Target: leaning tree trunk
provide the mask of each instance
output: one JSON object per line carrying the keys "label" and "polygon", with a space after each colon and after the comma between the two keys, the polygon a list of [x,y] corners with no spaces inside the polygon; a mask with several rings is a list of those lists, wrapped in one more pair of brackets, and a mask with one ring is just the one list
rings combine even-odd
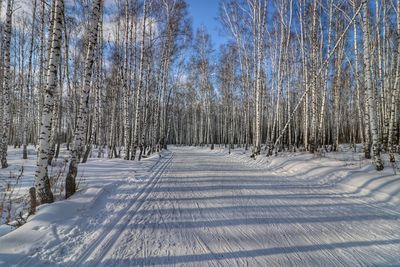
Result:
{"label": "leaning tree trunk", "polygon": [[89,109],[89,98],[92,74],[92,69],[94,61],[94,57],[98,36],[99,23],[101,16],[102,4],[102,0],[95,0],[93,3],[92,18],[88,28],[89,36],[87,50],[85,61],[84,78],[84,83],[80,103],[79,114],[77,118],[77,125],[74,137],[73,147],[71,151],[71,159],[65,185],[66,193],[66,198],[67,198],[74,194],[76,190],[76,184],[75,180],[77,175],[77,165],[83,149],[83,143],[85,139],[86,122]]}
{"label": "leaning tree trunk", "polygon": [[51,191],[47,168],[48,166],[48,155],[50,147],[50,141],[52,126],[54,100],[54,96],[57,85],[57,74],[60,62],[61,45],[62,37],[63,14],[64,10],[64,0],[55,0],[55,8],[54,17],[51,34],[51,43],[47,73],[47,83],[44,92],[44,98],[43,109],[41,117],[40,133],[39,138],[39,149],[35,179],[35,186],[39,199],[39,203],[49,203],[53,202],[53,195]]}
{"label": "leaning tree trunk", "polygon": [[364,68],[365,78],[364,76],[367,91],[368,101],[368,106],[370,127],[372,135],[372,147],[375,166],[377,171],[383,170],[384,167],[380,157],[380,144],[377,125],[377,118],[374,101],[374,93],[371,74],[371,68],[370,55],[371,55],[369,35],[369,18],[368,1],[363,2],[363,21],[364,41]]}

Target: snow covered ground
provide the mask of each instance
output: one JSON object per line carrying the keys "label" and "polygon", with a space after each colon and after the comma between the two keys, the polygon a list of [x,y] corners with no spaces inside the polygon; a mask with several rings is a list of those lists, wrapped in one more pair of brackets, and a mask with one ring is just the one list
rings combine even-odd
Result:
{"label": "snow covered ground", "polygon": [[[41,266],[45,265],[76,266],[151,266],[155,265],[180,266],[399,266],[400,260],[400,176],[395,173],[397,167],[387,166],[383,172],[375,172],[368,161],[360,160],[359,154],[345,149],[341,152],[315,156],[307,153],[283,153],[276,157],[259,156],[256,160],[249,158],[249,153],[238,148],[229,155],[226,149],[217,148],[211,152],[208,148],[172,147],[160,157],[154,156],[139,163],[117,159],[92,159],[86,164],[80,164],[81,190],[70,199],[41,207],[36,215],[30,217],[28,223],[0,238],[0,266]],[[19,191],[31,187],[34,168],[34,152],[24,166],[24,174]],[[11,171],[18,174],[18,157],[10,155],[13,168],[0,172],[4,181]]]}

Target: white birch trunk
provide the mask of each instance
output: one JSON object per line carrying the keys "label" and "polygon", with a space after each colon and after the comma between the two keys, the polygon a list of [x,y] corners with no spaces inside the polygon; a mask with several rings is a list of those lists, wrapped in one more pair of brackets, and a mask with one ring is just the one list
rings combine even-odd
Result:
{"label": "white birch trunk", "polygon": [[4,55],[3,72],[3,110],[0,111],[3,113],[2,122],[2,132],[0,152],[1,162],[1,168],[8,168],[7,157],[7,153],[9,138],[9,131],[11,118],[10,93],[11,95],[10,80],[11,76],[10,67],[10,51],[11,45],[12,23],[12,7],[13,1],[9,0],[7,2],[6,21],[4,29],[4,44],[3,51]]}
{"label": "white birch trunk", "polygon": [[395,162],[395,155],[394,157],[395,149],[396,123],[397,123],[396,104],[399,98],[398,94],[398,90],[400,75],[400,0],[398,0],[397,3],[397,46],[398,44],[397,53],[397,62],[396,71],[395,82],[394,86],[392,90],[390,108],[390,118],[388,136],[388,144],[389,148],[390,162]]}
{"label": "white birch trunk", "polygon": [[44,96],[43,111],[41,116],[41,120],[39,140],[39,149],[35,179],[35,186],[39,199],[39,203],[48,203],[53,202],[53,195],[51,191],[47,169],[48,165],[48,155],[50,147],[50,139],[52,128],[54,97],[57,85],[58,78],[57,75],[60,62],[61,45],[64,5],[64,0],[55,0],[55,7],[53,27],[51,33],[51,44],[49,56],[49,61],[47,71],[47,80],[44,92]]}
{"label": "white birch trunk", "polygon": [[124,111],[124,141],[125,155],[124,159],[129,161],[130,157],[130,142],[131,122],[129,109],[131,96],[130,92],[129,79],[128,63],[129,55],[129,1],[127,0],[125,2],[125,54],[123,82],[124,83],[123,87],[124,107],[123,105]]}
{"label": "white birch trunk", "polygon": [[134,116],[133,136],[132,140],[133,144],[132,158],[135,159],[136,155],[136,153],[139,143],[139,124],[138,126],[140,119],[140,107],[142,95],[143,80],[144,72],[144,56],[146,31],[147,9],[147,2],[148,1],[144,0],[143,12],[142,39],[141,49],[140,56],[140,65],[138,85],[136,93],[135,113]]}
{"label": "white birch trunk", "polygon": [[378,171],[383,170],[384,167],[380,157],[380,150],[381,150],[378,132],[377,118],[376,113],[376,107],[374,101],[374,92],[372,83],[370,55],[371,55],[370,45],[369,26],[369,16],[368,3],[366,0],[363,4],[363,15],[364,45],[364,62],[365,84],[367,89],[369,118],[370,125],[372,136],[372,147],[375,166]]}
{"label": "white birch trunk", "polygon": [[92,69],[95,57],[94,56],[98,39],[99,22],[101,17],[102,9],[102,0],[95,0],[93,3],[92,12],[92,16],[88,31],[89,36],[84,70],[84,83],[80,101],[79,113],[77,119],[77,125],[74,137],[73,147],[71,151],[71,158],[69,167],[69,171],[66,178],[66,199],[75,193],[76,187],[75,179],[77,174],[77,164],[82,154],[85,138],[85,133],[87,125],[87,120],[89,109],[89,98],[92,75]]}

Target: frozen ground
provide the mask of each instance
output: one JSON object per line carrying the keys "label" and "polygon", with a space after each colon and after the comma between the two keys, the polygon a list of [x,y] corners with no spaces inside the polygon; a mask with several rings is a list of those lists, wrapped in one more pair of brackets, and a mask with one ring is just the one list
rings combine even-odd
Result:
{"label": "frozen ground", "polygon": [[159,158],[153,157],[140,163],[121,160],[93,159],[79,167],[84,170],[82,190],[71,199],[40,207],[38,213],[30,218],[28,223],[12,232],[0,237],[0,265],[35,266],[49,265],[72,266],[151,266],[155,265],[178,266],[400,266],[400,177],[390,165],[382,172],[375,172],[368,162],[360,161],[358,154],[347,151],[316,156],[305,153],[287,153],[277,157],[250,159],[247,153],[239,149],[228,155],[226,150],[218,149],[212,152],[205,148],[173,147]]}

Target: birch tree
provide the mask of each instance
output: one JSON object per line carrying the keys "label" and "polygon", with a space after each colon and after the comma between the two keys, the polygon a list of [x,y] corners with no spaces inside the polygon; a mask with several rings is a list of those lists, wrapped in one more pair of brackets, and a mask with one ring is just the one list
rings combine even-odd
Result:
{"label": "birch tree", "polygon": [[390,98],[390,117],[388,133],[388,144],[389,148],[390,162],[395,162],[395,156],[394,156],[396,144],[395,143],[395,138],[397,131],[396,126],[398,118],[398,114],[396,114],[396,104],[398,103],[399,99],[398,87],[400,86],[400,28],[400,0],[398,0],[397,3],[397,62],[395,76],[395,81]]}
{"label": "birch tree", "polygon": [[254,141],[253,156],[259,155],[261,150],[262,134],[261,128],[262,114],[262,73],[263,52],[264,38],[266,26],[267,1],[257,0],[248,0],[248,4],[252,7],[253,31],[253,42],[254,72],[254,78],[255,104],[254,102],[255,110],[255,115],[254,132],[255,136]]}
{"label": "birch tree", "polygon": [[102,0],[95,0],[93,3],[91,20],[87,29],[88,35],[88,42],[84,70],[84,82],[81,94],[79,113],[77,120],[77,125],[74,136],[73,147],[71,151],[71,157],[69,165],[69,170],[66,179],[66,198],[68,198],[76,192],[76,183],[75,181],[78,169],[77,165],[82,155],[83,147],[85,140],[85,133],[87,125],[87,117],[89,110],[89,98],[92,76],[92,69],[94,61],[94,57],[97,43],[98,43],[98,31],[102,10]]}
{"label": "birch tree", "polygon": [[54,12],[53,23],[51,28],[49,57],[46,78],[46,84],[44,92],[44,100],[41,118],[38,153],[37,165],[35,177],[35,186],[39,199],[39,203],[49,203],[53,202],[53,195],[50,186],[50,181],[48,175],[48,155],[50,147],[50,142],[53,116],[54,96],[57,86],[57,75],[60,62],[60,58],[62,37],[63,16],[64,8],[64,0],[54,0]]}
{"label": "birch tree", "polygon": [[4,26],[3,47],[4,62],[3,63],[3,85],[2,104],[3,110],[1,110],[2,114],[2,132],[0,152],[1,160],[1,168],[8,168],[7,158],[7,154],[9,138],[9,131],[11,119],[11,105],[10,101],[11,89],[10,55],[11,44],[12,30],[12,18],[13,0],[7,0],[6,21]]}
{"label": "birch tree", "polygon": [[379,140],[378,131],[377,118],[374,100],[374,92],[372,83],[371,70],[371,65],[370,60],[371,50],[369,24],[370,14],[367,0],[365,1],[363,3],[363,30],[364,34],[363,38],[364,48],[364,76],[367,93],[367,101],[369,117],[369,121],[372,137],[372,148],[375,166],[378,171],[383,170],[384,167],[380,157],[381,149],[381,145]]}
{"label": "birch tree", "polygon": [[145,49],[146,29],[147,11],[148,13],[147,6],[147,2],[148,1],[144,0],[143,9],[143,13],[142,32],[141,41],[140,62],[138,84],[136,90],[135,110],[134,114],[133,131],[133,135],[132,139],[133,145],[132,158],[135,159],[137,150],[139,145],[139,126],[140,110],[140,106],[142,99],[142,92],[144,81],[143,82],[144,75],[144,71]]}

